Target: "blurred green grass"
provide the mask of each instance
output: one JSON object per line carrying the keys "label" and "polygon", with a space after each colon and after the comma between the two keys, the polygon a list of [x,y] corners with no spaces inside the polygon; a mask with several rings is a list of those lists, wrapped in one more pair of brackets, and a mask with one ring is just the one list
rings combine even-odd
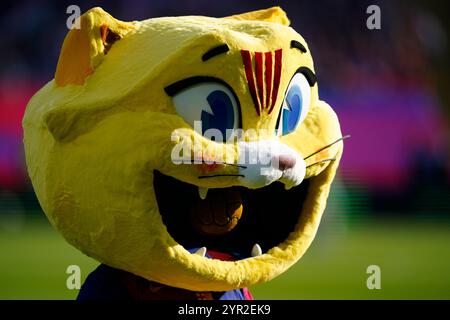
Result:
{"label": "blurred green grass", "polygon": [[[450,222],[428,222],[422,220],[413,221],[405,220],[371,221],[363,223],[353,223],[342,228],[322,227],[318,236],[305,256],[287,272],[268,283],[252,287],[251,291],[256,299],[450,299]],[[66,268],[70,265],[80,265],[83,280],[97,266],[97,262],[85,256],[67,244],[59,234],[43,218],[31,219],[27,218],[22,226],[14,230],[0,230],[0,299],[74,299],[78,292],[66,288]],[[368,290],[366,286],[366,268],[373,264],[381,267],[381,290]]]}

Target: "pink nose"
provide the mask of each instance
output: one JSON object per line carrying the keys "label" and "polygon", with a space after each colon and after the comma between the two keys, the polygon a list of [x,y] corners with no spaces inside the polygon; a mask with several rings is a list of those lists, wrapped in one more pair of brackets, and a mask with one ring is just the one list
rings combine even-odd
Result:
{"label": "pink nose", "polygon": [[278,169],[282,171],[293,168],[294,167],[296,163],[296,159],[294,157],[287,155],[282,155],[278,156]]}

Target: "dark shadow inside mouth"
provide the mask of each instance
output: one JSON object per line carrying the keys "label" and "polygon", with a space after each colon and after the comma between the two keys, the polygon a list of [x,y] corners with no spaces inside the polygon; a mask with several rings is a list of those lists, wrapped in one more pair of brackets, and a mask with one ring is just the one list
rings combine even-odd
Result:
{"label": "dark shadow inside mouth", "polygon": [[[206,200],[200,200],[198,187],[165,175],[155,170],[153,183],[160,214],[169,234],[181,245],[186,249],[205,247],[209,250],[230,254],[239,259],[250,257],[252,248],[256,243],[260,245],[263,253],[285,241],[298,222],[302,207],[307,195],[309,184],[309,179],[303,181],[300,185],[289,190],[285,190],[283,183],[275,182],[265,187],[257,189],[250,189],[243,187],[218,188],[209,190]],[[234,228],[228,232],[218,235],[208,235],[200,232],[192,225],[191,209],[196,207],[199,201],[206,201],[210,197],[218,200],[222,196],[231,192],[239,194],[242,202],[242,215]]]}

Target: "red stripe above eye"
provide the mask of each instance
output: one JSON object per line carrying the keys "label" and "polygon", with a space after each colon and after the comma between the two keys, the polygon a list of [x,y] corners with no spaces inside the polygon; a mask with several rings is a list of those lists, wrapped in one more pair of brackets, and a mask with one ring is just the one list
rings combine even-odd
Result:
{"label": "red stripe above eye", "polygon": [[248,83],[251,96],[258,115],[260,115],[260,113],[261,107],[257,96],[255,82],[253,75],[252,65],[252,61],[250,53],[248,50],[241,50],[241,54],[243,61],[245,70],[246,78]]}
{"label": "red stripe above eye", "polygon": [[273,67],[272,56],[272,52],[266,52],[265,55],[265,74],[266,94],[266,100],[265,104],[266,108],[270,108],[270,102],[272,87],[272,77]]}
{"label": "red stripe above eye", "polygon": [[275,105],[277,98],[280,83],[282,66],[282,49],[279,49],[275,51],[275,58],[274,79],[274,84],[273,88],[271,105],[268,113],[270,114],[272,111]]}
{"label": "red stripe above eye", "polygon": [[261,106],[262,109],[264,109],[264,90],[263,69],[263,57],[261,52],[255,52],[255,65],[256,81],[258,89],[259,102]]}

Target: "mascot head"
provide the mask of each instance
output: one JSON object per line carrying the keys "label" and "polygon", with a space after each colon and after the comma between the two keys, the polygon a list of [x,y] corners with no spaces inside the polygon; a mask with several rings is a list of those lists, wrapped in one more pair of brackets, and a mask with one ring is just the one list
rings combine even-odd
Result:
{"label": "mascot head", "polygon": [[[289,20],[279,7],[223,18],[192,16],[156,18],[138,22],[121,22],[97,7],[79,17],[79,29],[71,29],[64,40],[54,79],[37,92],[29,102],[23,122],[26,157],[29,174],[41,205],[51,223],[72,245],[100,262],[167,285],[193,290],[223,291],[265,282],[284,272],[304,254],[316,234],[343,148],[338,120],[332,108],[318,98],[318,87],[311,54],[305,40],[289,26]],[[214,253],[215,259],[205,258],[205,252]]]}

